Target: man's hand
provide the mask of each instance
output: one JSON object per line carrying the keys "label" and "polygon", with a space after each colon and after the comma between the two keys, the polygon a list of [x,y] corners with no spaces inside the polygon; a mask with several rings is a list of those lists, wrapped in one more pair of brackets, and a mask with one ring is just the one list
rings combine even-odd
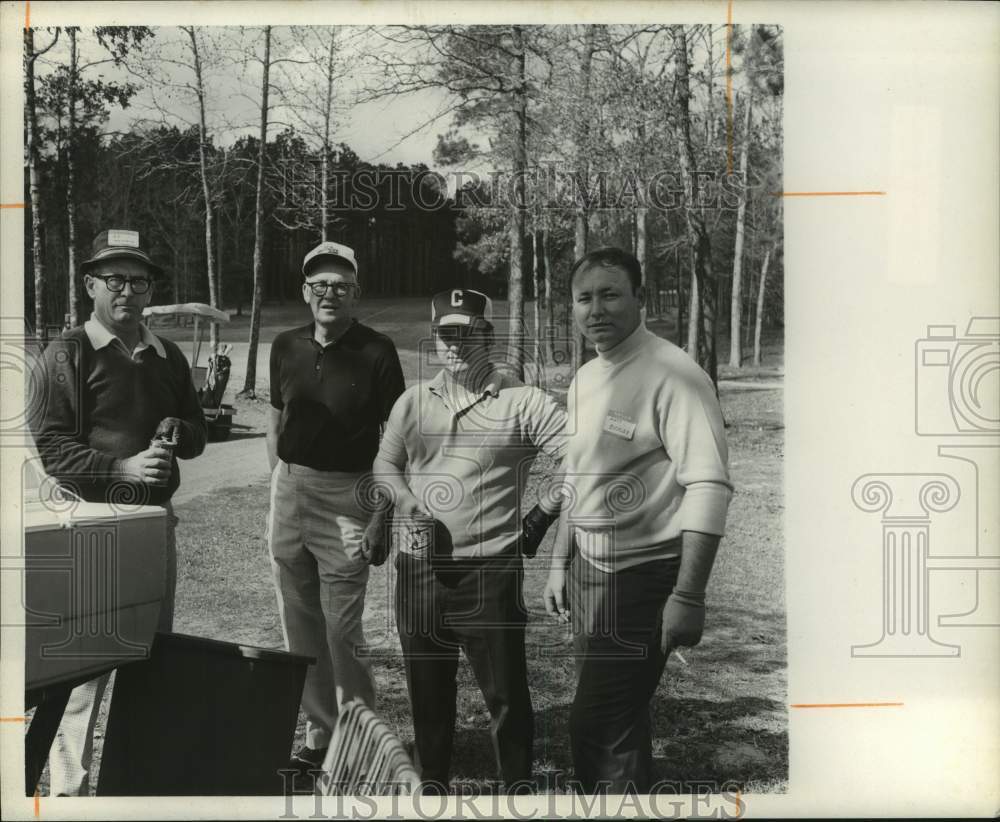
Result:
{"label": "man's hand", "polygon": [[386,510],[374,512],[364,532],[361,545],[362,556],[369,565],[380,566],[386,561],[389,550],[389,540],[388,536],[390,511]]}
{"label": "man's hand", "polygon": [[701,641],[705,620],[705,594],[680,591],[675,588],[667,600],[662,615],[660,646],[661,652],[665,654],[672,648],[680,646],[688,647],[697,645]]}
{"label": "man's hand", "polygon": [[151,447],[129,458],[119,461],[118,466],[118,471],[122,478],[128,481],[157,486],[163,486],[167,485],[171,472],[171,455],[169,450],[159,446]]}
{"label": "man's hand", "polygon": [[534,557],[550,525],[558,519],[559,515],[545,512],[537,503],[525,516],[522,521],[522,533],[519,542],[519,550],[522,555],[529,558]]}
{"label": "man's hand", "polygon": [[171,440],[175,446],[181,445],[181,438],[183,430],[183,425],[181,419],[174,417],[166,417],[158,424],[156,436]]}
{"label": "man's hand", "polygon": [[412,494],[404,494],[399,497],[395,504],[395,514],[402,519],[431,519],[431,514],[422,507],[416,497]]}
{"label": "man's hand", "polygon": [[564,623],[568,622],[570,614],[568,604],[566,577],[566,568],[559,566],[554,566],[550,569],[549,576],[543,594],[543,599],[547,613],[557,618]]}

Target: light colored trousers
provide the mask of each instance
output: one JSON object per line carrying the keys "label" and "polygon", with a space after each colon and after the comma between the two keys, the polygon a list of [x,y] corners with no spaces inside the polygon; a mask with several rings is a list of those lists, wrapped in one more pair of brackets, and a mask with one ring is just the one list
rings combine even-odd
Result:
{"label": "light colored trousers", "polygon": [[[71,693],[51,748],[49,758],[50,780],[50,796],[88,796],[90,792],[90,772],[93,749],[93,735],[103,696],[111,674],[106,674],[76,687]],[[165,504],[166,516],[166,582],[157,631],[167,632],[172,631],[177,570],[177,557],[175,531],[178,520],[174,515],[170,502]],[[150,740],[150,745],[155,746],[156,740]]]}
{"label": "light colored trousers", "polygon": [[365,644],[362,621],[369,568],[362,556],[361,543],[368,516],[354,497],[359,474],[320,471],[280,461],[272,475],[268,538],[280,617],[288,651],[317,658],[316,664],[308,667],[301,704],[306,718],[306,745],[314,749],[327,747],[341,705],[358,698],[374,709],[375,688],[369,660],[357,653]]}

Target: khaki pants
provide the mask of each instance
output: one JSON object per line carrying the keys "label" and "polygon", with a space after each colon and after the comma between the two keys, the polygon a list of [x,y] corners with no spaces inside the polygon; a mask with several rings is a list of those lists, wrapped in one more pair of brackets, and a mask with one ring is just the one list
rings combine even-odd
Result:
{"label": "khaki pants", "polygon": [[[50,796],[88,796],[90,792],[90,771],[93,749],[93,735],[102,700],[110,678],[109,673],[76,687],[71,693],[50,751],[49,761],[50,775]],[[166,582],[157,631],[171,632],[173,623],[177,568],[175,529],[178,520],[169,501],[165,506],[166,514]],[[150,746],[157,744],[155,740],[150,740]]]}
{"label": "khaki pants", "polygon": [[375,688],[369,660],[357,653],[365,644],[362,619],[369,569],[360,552],[366,517],[354,495],[359,475],[320,471],[280,461],[272,476],[268,538],[280,617],[288,651],[317,658],[316,664],[309,667],[303,691],[302,709],[306,717],[306,744],[311,748],[327,748],[340,706],[355,698],[374,708]]}

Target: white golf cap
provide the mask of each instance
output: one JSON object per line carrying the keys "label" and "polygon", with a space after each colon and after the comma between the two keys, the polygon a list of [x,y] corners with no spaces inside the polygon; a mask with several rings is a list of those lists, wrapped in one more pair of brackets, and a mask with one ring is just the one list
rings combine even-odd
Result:
{"label": "white golf cap", "polygon": [[346,245],[330,241],[321,243],[306,254],[303,260],[302,269],[303,276],[309,276],[310,270],[319,259],[326,258],[332,258],[337,259],[349,265],[357,275],[358,268],[354,250]]}

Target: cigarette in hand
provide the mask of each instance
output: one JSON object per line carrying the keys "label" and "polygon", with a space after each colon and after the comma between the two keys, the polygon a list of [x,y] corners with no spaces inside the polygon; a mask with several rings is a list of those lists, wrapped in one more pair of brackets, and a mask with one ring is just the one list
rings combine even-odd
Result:
{"label": "cigarette in hand", "polygon": [[679,649],[675,647],[673,650],[675,655],[682,664],[686,666],[690,664],[687,661],[681,653]]}

